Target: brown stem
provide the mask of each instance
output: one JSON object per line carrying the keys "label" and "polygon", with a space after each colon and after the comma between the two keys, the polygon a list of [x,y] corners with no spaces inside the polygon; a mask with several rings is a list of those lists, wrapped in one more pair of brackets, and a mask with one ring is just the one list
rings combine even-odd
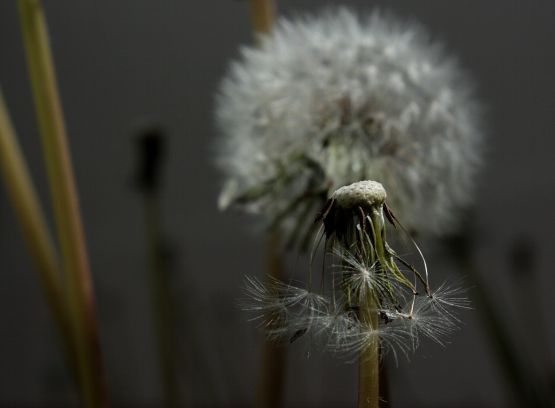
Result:
{"label": "brown stem", "polygon": [[50,184],[54,213],[60,246],[65,280],[67,301],[73,337],[77,354],[77,361],[83,402],[86,407],[104,407],[108,405],[97,329],[93,290],[73,173],[62,110],[57,85],[44,12],[40,0],[19,0],[19,6],[22,28],[39,127],[41,132],[45,161]]}
{"label": "brown stem", "polygon": [[269,33],[272,29],[274,24],[275,18],[275,5],[273,0],[250,0],[251,17],[253,28],[256,34],[264,34]]}
{"label": "brown stem", "polygon": [[[262,347],[261,366],[260,378],[257,390],[256,401],[256,406],[260,408],[277,408],[281,406],[282,402],[282,394],[285,365],[285,348],[275,344],[269,341],[265,341]],[[250,4],[252,25],[256,38],[260,35],[269,33],[273,28],[275,17],[275,5],[273,0],[249,0]],[[281,261],[280,244],[280,239],[278,231],[274,230],[269,233],[267,241],[267,269],[269,278],[275,278],[279,280],[283,277],[283,266]]]}

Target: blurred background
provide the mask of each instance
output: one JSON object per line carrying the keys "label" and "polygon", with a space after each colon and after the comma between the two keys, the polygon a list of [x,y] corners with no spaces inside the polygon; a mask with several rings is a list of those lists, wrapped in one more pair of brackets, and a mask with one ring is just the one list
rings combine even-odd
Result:
{"label": "blurred background", "polygon": [[[161,407],[162,391],[151,300],[144,198],[137,183],[141,134],[163,134],[160,197],[164,263],[169,272],[180,398],[184,407],[250,407],[258,377],[260,334],[236,305],[244,275],[264,275],[264,236],[255,232],[251,218],[232,212],[220,213],[215,206],[221,179],[212,162],[215,131],[213,116],[214,94],[230,60],[238,55],[238,46],[253,42],[247,1],[58,0],[44,2],[80,197],[96,293],[102,348],[114,407]],[[421,22],[437,37],[442,39],[476,80],[478,92],[485,104],[488,135],[486,163],[480,177],[476,203],[465,224],[470,226],[470,258],[516,345],[519,356],[549,387],[553,388],[555,329],[550,311],[555,309],[554,239],[555,177],[554,164],[555,4],[552,0],[428,1],[365,1],[277,0],[278,13],[284,16],[339,4],[364,12],[378,6]],[[0,200],[0,407],[77,406],[77,394],[65,367],[57,335],[6,192],[2,186]],[[463,314],[464,324],[446,348],[426,342],[410,360],[388,365],[391,407],[507,407],[519,405],[483,323],[479,301],[473,300],[475,308]],[[43,205],[50,211],[48,190],[15,1],[0,1],[0,83]],[[298,342],[288,348],[285,407],[353,407],[356,402],[357,367]],[[433,278],[437,281],[467,273],[445,243],[423,242]],[[305,261],[292,255],[288,261],[290,269],[301,268]],[[469,297],[476,297],[475,284],[470,284]]]}

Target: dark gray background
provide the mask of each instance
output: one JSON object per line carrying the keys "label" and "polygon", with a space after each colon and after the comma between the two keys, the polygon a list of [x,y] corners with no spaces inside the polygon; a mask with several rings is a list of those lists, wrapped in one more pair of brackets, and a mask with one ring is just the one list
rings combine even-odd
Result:
{"label": "dark gray background", "polygon": [[[135,162],[133,138],[141,126],[160,123],[169,135],[169,150],[164,170],[163,227],[174,248],[173,286],[179,306],[181,389],[188,406],[224,406],[249,404],[256,380],[258,334],[234,306],[244,274],[262,275],[264,246],[260,236],[249,232],[252,220],[233,213],[220,214],[215,207],[220,178],[212,165],[211,149],[214,141],[213,94],[229,60],[236,55],[238,45],[252,41],[246,1],[59,0],[45,2],[62,99],[64,105],[97,294],[103,347],[113,400],[116,406],[158,405],[161,394],[150,311],[142,204],[131,184]],[[555,329],[552,322],[555,253],[553,249],[555,193],[554,150],[554,34],[555,4],[552,0],[392,1],[356,1],[278,0],[281,14],[316,9],[325,4],[346,4],[364,11],[377,4],[424,23],[434,35],[443,39],[477,80],[479,93],[487,107],[488,153],[473,214],[482,234],[475,257],[505,317],[519,336],[522,353],[544,370],[553,366]],[[10,205],[2,187],[0,201],[0,405],[75,404],[75,395],[65,373],[52,323]],[[446,349],[427,343],[411,360],[390,368],[393,407],[435,406],[508,407],[511,400],[479,324],[480,309],[465,313],[465,324]],[[49,198],[23,52],[15,0],[0,1],[0,82],[44,205]],[[290,348],[287,406],[355,406],[356,367],[313,351],[306,360],[307,345],[295,344]],[[511,278],[508,250],[518,238],[526,240],[537,250],[535,304]],[[457,272],[438,246],[426,245],[432,272],[441,278]]]}

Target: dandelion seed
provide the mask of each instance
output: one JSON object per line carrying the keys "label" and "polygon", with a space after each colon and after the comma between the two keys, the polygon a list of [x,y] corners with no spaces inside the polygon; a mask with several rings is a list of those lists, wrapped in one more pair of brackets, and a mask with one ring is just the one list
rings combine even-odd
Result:
{"label": "dandelion seed", "polygon": [[450,286],[445,282],[435,289],[430,297],[431,308],[438,313],[448,317],[455,322],[460,322],[460,320],[455,314],[454,310],[461,309],[471,309],[470,301],[465,295],[466,289],[460,285],[453,287]]}
{"label": "dandelion seed", "polygon": [[281,337],[278,331],[282,328],[287,327],[288,311],[280,296],[276,291],[262,283],[258,279],[250,277],[245,277],[245,294],[248,297],[240,302],[242,309],[254,315],[250,320],[258,322],[259,325],[267,330],[269,337]]}
{"label": "dandelion seed", "polygon": [[352,300],[359,304],[361,300],[366,298],[373,293],[381,294],[385,294],[389,288],[389,281],[385,278],[384,274],[376,270],[378,266],[377,260],[370,264],[367,259],[363,260],[357,259],[357,257],[349,252],[335,248],[333,251],[337,258],[342,260],[342,264],[334,265],[338,272],[340,286],[349,287],[354,296]]}
{"label": "dandelion seed", "polygon": [[253,314],[252,321],[257,321],[265,330],[269,338],[276,339],[293,335],[296,339],[309,330],[318,316],[326,312],[327,306],[327,300],[322,296],[299,287],[284,283],[276,279],[269,277],[269,282],[265,284],[256,278],[245,277],[245,292],[247,299],[243,300],[240,305],[242,309]]}

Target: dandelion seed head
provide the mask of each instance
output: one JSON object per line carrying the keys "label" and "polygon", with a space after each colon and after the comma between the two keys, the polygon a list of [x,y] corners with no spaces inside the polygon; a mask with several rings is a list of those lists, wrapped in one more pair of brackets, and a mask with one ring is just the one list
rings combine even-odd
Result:
{"label": "dandelion seed head", "polygon": [[268,225],[278,219],[282,228],[289,231],[307,220],[297,199],[305,203],[311,200],[321,205],[337,187],[363,179],[379,180],[391,194],[391,205],[408,227],[423,233],[442,233],[454,224],[456,211],[469,203],[476,169],[480,161],[481,129],[479,121],[478,107],[467,78],[439,42],[432,39],[419,25],[404,23],[389,14],[377,13],[360,18],[347,9],[335,9],[310,17],[280,20],[272,34],[264,37],[259,45],[242,48],[240,56],[231,66],[221,85],[217,99],[217,120],[221,133],[218,146],[218,162],[225,175],[224,187],[220,197],[221,208],[234,204],[249,212],[261,214]]}
{"label": "dandelion seed head", "polygon": [[[247,293],[253,302],[245,309],[254,312],[271,339],[287,339],[291,343],[309,333],[311,340],[315,339],[325,348],[335,353],[351,355],[364,351],[379,344],[383,349],[392,352],[396,360],[399,353],[406,356],[419,347],[422,338],[428,338],[442,345],[460,321],[453,312],[453,308],[468,308],[468,303],[459,287],[444,284],[433,290],[430,285],[427,264],[417,244],[412,241],[421,256],[425,274],[421,273],[392,249],[386,241],[385,218],[395,225],[402,225],[384,204],[386,195],[382,185],[371,181],[356,183],[340,188],[331,196],[318,219],[323,223],[326,240],[325,247],[334,258],[331,264],[331,276],[326,276],[326,262],[322,267],[322,283],[318,293],[312,290],[311,267],[308,271],[306,288],[283,282],[269,277],[266,285],[254,278],[247,278]],[[331,277],[331,285],[325,282]]]}
{"label": "dandelion seed head", "polygon": [[360,181],[341,187],[332,194],[331,199],[335,201],[337,205],[345,209],[351,209],[359,207],[357,206],[366,207],[382,204],[385,202],[386,196],[386,192],[381,183],[370,180]]}

